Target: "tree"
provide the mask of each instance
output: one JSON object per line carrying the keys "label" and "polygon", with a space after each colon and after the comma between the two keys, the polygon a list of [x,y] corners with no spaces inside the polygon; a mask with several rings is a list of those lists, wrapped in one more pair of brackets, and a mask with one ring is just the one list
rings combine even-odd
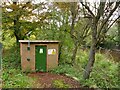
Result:
{"label": "tree", "polygon": [[[29,1],[22,3],[24,2],[20,2],[16,0],[15,2],[13,1],[9,2],[8,0],[8,2],[4,2],[3,5],[2,9],[3,11],[2,15],[3,27],[2,25],[3,32],[5,32],[9,30],[10,32],[14,32],[10,35],[13,36],[15,36],[16,40],[17,43],[18,41],[18,40],[27,38],[27,34],[31,31],[34,31],[44,19],[45,18],[40,18],[43,20],[36,21],[37,19],[36,20],[37,13],[34,11],[43,5],[45,4],[41,3],[35,4]],[[3,40],[4,38],[4,33],[3,35]]]}
{"label": "tree", "polygon": [[[107,2],[100,2],[98,7],[96,7],[96,3],[94,7],[95,7],[95,12],[91,10],[89,6],[87,6],[91,4],[84,2],[86,3],[82,2],[81,1],[82,6],[85,7],[86,11],[87,9],[87,18],[88,16],[91,21],[91,33],[92,39],[90,51],[89,55],[89,59],[86,68],[85,66],[84,76],[83,74],[84,78],[84,79],[88,79],[90,76],[90,74],[92,70],[95,60],[95,52],[97,43],[99,40],[99,39],[104,27],[107,25],[113,14],[116,10],[118,7],[120,3],[120,1],[114,2],[109,2],[105,1]],[[101,19],[101,18],[103,18],[102,22]],[[111,23],[108,24],[111,26]]]}
{"label": "tree", "polygon": [[[90,26],[89,23],[90,23],[88,19],[84,19],[84,18],[79,16],[81,16],[81,13],[78,13],[81,11],[81,7],[80,9],[79,6],[78,2],[68,2],[70,3],[66,2],[68,3],[62,2],[58,3],[55,3],[55,5],[59,7],[62,11],[62,12],[66,12],[66,14],[68,17],[66,23],[67,21],[67,26],[69,27],[68,29],[64,24],[61,26],[65,26],[66,28],[64,28],[64,31],[69,33],[74,45],[71,59],[71,64],[74,65],[75,63],[77,51],[79,46],[83,45],[84,44],[84,40],[88,35],[89,37],[89,30]],[[64,15],[63,18],[65,17]]]}

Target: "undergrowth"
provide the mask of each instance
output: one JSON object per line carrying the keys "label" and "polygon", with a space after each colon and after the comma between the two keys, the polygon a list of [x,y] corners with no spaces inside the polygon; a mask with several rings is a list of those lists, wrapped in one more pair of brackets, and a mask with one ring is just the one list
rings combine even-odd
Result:
{"label": "undergrowth", "polygon": [[54,80],[52,84],[53,88],[70,88],[70,85],[66,84],[63,80]]}
{"label": "undergrowth", "polygon": [[80,85],[81,83],[83,87],[84,86],[95,88],[120,88],[119,85],[119,78],[118,71],[119,71],[118,67],[118,63],[116,62],[115,62],[104,55],[99,53],[96,54],[96,60],[94,64],[94,66],[89,79],[85,80],[83,79],[83,75],[84,69],[87,63],[88,59],[88,53],[86,51],[82,51],[82,53],[80,52],[78,53],[80,57],[77,56],[76,63],[77,64],[73,66],[66,64],[59,65],[56,69],[52,70],[51,72],[59,74],[65,74],[71,77],[72,77],[80,82]]}
{"label": "undergrowth", "polygon": [[7,69],[9,70],[5,70],[4,69],[2,78],[3,82],[2,81],[3,88],[28,88],[32,87],[33,83],[34,83],[34,79],[31,78],[27,76],[23,73],[22,74],[21,70],[15,69]]}
{"label": "undergrowth", "polygon": [[[88,53],[85,51],[81,51],[83,52],[78,52],[76,59],[76,64],[73,66],[69,65],[65,63],[60,65],[56,68],[52,70],[51,71],[51,72],[59,74],[64,74],[68,76],[72,77],[78,81],[80,82],[81,86],[85,87],[84,86],[96,88],[120,88],[119,85],[120,87],[119,82],[120,84],[118,72],[119,70],[119,63],[113,61],[111,57],[111,59],[107,57],[106,58],[106,53],[105,55],[98,53],[96,55],[96,60],[94,64],[94,66],[89,79],[85,80],[83,79],[83,75],[84,69],[88,61]],[[3,79],[2,87],[5,88],[25,88],[32,87],[36,79],[28,77],[26,74],[21,71],[20,60],[20,51],[18,46],[14,46],[16,47],[13,47],[4,51],[3,53],[2,68],[3,73],[2,74],[2,81]],[[61,81],[55,81],[54,84],[55,88],[63,85],[64,88],[64,85]],[[69,87],[67,86],[65,86],[65,87]]]}
{"label": "undergrowth", "polygon": [[21,71],[20,60],[20,51],[18,46],[14,46],[14,47],[9,48],[11,49],[4,49],[3,53],[2,68],[2,87],[5,88],[31,88],[33,86],[35,79],[33,78],[28,77],[26,74]]}

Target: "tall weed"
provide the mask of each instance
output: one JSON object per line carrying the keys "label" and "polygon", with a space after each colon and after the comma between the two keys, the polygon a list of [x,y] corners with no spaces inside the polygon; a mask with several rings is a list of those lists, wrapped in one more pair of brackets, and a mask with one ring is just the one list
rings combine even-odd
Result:
{"label": "tall weed", "polygon": [[81,52],[78,52],[76,60],[76,65],[72,66],[65,64],[59,65],[57,69],[52,70],[52,72],[60,74],[65,74],[71,77],[72,77],[80,82],[81,85],[82,83],[82,86],[86,86],[96,88],[119,88],[119,82],[118,67],[119,64],[117,62],[113,62],[113,60],[112,60],[104,55],[104,54],[97,53],[96,56],[96,60],[94,64],[94,66],[89,79],[85,80],[83,79],[83,75],[84,69],[87,64],[88,60],[88,52],[84,51],[79,51]]}

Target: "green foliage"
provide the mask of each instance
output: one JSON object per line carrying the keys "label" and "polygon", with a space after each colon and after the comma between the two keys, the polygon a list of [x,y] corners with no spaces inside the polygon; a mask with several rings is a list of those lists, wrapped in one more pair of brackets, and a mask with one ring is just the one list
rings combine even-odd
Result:
{"label": "green foliage", "polygon": [[3,81],[2,85],[3,83],[3,88],[31,88],[34,82],[34,79],[31,78],[22,73],[21,70],[17,69],[7,69],[3,71],[2,79]]}
{"label": "green foliage", "polygon": [[[73,48],[73,42],[72,42],[72,39],[70,38],[69,34],[66,33],[64,36],[64,39],[63,38],[60,39],[61,43],[60,44],[62,44],[62,48],[61,48],[61,57],[60,57],[60,60],[59,59],[60,63],[66,64],[65,63],[70,63],[71,62],[71,56],[72,56],[72,53],[68,53],[68,52],[72,52],[72,48]],[[63,41],[64,40],[64,41]]]}
{"label": "green foliage", "polygon": [[[87,63],[89,53],[86,53],[89,51],[84,51],[80,50],[77,55],[76,60],[76,65],[72,66],[68,64],[71,63],[71,58],[74,46],[74,41],[70,35],[71,20],[72,18],[71,17],[72,13],[70,13],[70,9],[72,4],[68,3],[60,3],[52,4],[54,3],[49,4],[43,3],[33,4],[30,2],[26,2],[24,3],[20,3],[7,5],[7,3],[3,3],[2,14],[3,12],[2,19],[2,23],[3,21],[2,28],[2,42],[4,47],[3,48],[3,58],[2,62],[3,72],[3,87],[29,87],[32,83],[31,79],[21,72],[20,67],[20,52],[19,47],[15,45],[16,43],[15,39],[22,39],[39,40],[60,40],[60,47],[59,51],[60,55],[59,61],[60,63],[59,67],[51,71],[52,72],[60,74],[65,74],[72,77],[80,82],[83,86],[96,87],[104,88],[111,87],[118,87],[118,75],[118,63],[112,62],[111,58],[110,60],[106,55],[99,54],[99,52],[96,56],[96,61],[94,65],[94,67],[89,80],[84,80],[82,74],[83,76],[84,69]],[[82,8],[79,9],[75,5],[76,10],[78,9],[78,13],[76,14],[78,18],[76,18],[75,23],[75,29],[73,34],[75,38],[75,42],[77,40],[80,44],[81,45],[85,45],[90,46],[91,40],[91,33],[90,24],[91,22],[87,19],[78,16],[82,16],[82,13],[86,13],[86,16],[88,12],[86,12],[85,7],[83,11]],[[116,24],[115,26],[110,29],[106,36],[106,38],[103,44],[105,48],[113,48],[119,40],[117,31],[118,31]],[[57,87],[61,86],[62,81],[55,81],[55,86]],[[32,32],[29,38],[27,35],[31,30]],[[103,24],[98,24],[99,27]],[[26,71],[30,72],[29,69]],[[39,12],[40,13],[35,13],[35,12]],[[24,86],[23,82],[25,82]],[[27,83],[30,82],[29,84]]]}
{"label": "green foliage", "polygon": [[97,87],[112,88],[119,88],[119,83],[118,85],[119,81],[118,83],[119,79],[118,74],[118,63],[113,62],[113,60],[111,60],[105,56],[100,54],[97,54],[96,57],[96,61],[94,66],[93,71],[91,74],[91,78],[88,80],[94,82]]}
{"label": "green foliage", "polygon": [[31,88],[33,85],[35,81],[35,79],[33,78],[28,77],[28,76],[21,71],[20,66],[21,68],[20,63],[20,54],[19,47],[17,46],[13,46],[15,47],[11,47],[11,49],[4,49],[2,64],[2,69],[3,67],[2,74],[2,80],[3,80],[2,84],[3,88],[26,88],[24,87],[28,88]]}
{"label": "green foliage", "polygon": [[21,67],[20,64],[20,51],[19,46],[14,45],[14,46],[9,49],[4,49],[3,52],[3,61],[2,59],[3,66],[2,64],[3,70],[7,68],[20,68]]}
{"label": "green foliage", "polygon": [[87,63],[88,57],[88,53],[86,51],[82,51],[77,53],[80,54],[80,58],[78,55],[77,58],[76,65],[74,66],[66,65],[68,64],[59,65],[59,67],[51,71],[52,72],[59,74],[65,74],[71,77],[72,77],[80,82],[81,85],[82,83],[82,86],[86,86],[96,88],[119,88],[119,82],[118,67],[119,64],[114,62],[105,55],[98,53],[96,55],[96,62],[95,62],[93,70],[91,74],[90,79],[85,80],[83,79],[83,75],[84,69]]}
{"label": "green foliage", "polygon": [[[2,13],[3,14],[2,17],[2,23],[3,21],[2,28],[3,32],[2,34],[3,38],[2,36],[3,41],[7,38],[3,37],[7,35],[4,33],[9,32],[7,36],[9,35],[12,38],[10,39],[15,38],[18,43],[19,38],[20,39],[27,39],[28,37],[28,35],[27,34],[32,31],[33,31],[37,28],[38,28],[40,24],[41,27],[41,22],[43,25],[43,22],[49,14],[44,12],[39,15],[39,16],[35,13],[33,13],[35,9],[36,10],[40,9],[38,8],[39,6],[42,10],[45,6],[44,4],[40,4],[40,3],[34,4],[30,2],[24,2],[26,3],[21,2],[17,3],[19,2],[10,3],[8,2],[4,2],[3,4]],[[31,17],[35,17],[35,19],[38,19],[38,16],[40,20],[36,21],[32,19],[34,18]],[[7,3],[8,3],[10,4],[8,5]],[[37,4],[39,4],[38,7]]]}
{"label": "green foliage", "polygon": [[119,43],[119,39],[120,41],[119,36],[118,32],[119,34],[119,29],[117,28],[119,28],[116,23],[108,30],[108,31],[106,35],[106,37],[104,41],[102,43],[101,47],[111,49],[115,48]]}
{"label": "green foliage", "polygon": [[71,65],[63,64],[65,65],[60,65],[56,68],[50,71],[58,74],[66,74],[74,72],[74,67],[73,69]]}
{"label": "green foliage", "polygon": [[2,29],[2,40],[0,40],[0,41],[3,45],[3,48],[8,49],[9,49],[13,46],[15,45],[15,37],[13,35],[13,31],[9,30],[7,31],[3,31]]}
{"label": "green foliage", "polygon": [[70,85],[69,85],[63,82],[65,81],[61,80],[54,80],[52,85],[53,85],[54,88],[70,88]]}

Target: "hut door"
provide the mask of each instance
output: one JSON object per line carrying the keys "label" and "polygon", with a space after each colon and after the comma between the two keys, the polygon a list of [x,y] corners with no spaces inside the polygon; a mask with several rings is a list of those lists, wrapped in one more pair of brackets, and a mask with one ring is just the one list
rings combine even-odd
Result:
{"label": "hut door", "polygon": [[46,71],[46,55],[47,57],[46,53],[47,55],[46,50],[46,46],[37,46],[35,47],[36,53],[35,51],[36,54],[35,59],[36,59],[35,63],[36,71]]}

